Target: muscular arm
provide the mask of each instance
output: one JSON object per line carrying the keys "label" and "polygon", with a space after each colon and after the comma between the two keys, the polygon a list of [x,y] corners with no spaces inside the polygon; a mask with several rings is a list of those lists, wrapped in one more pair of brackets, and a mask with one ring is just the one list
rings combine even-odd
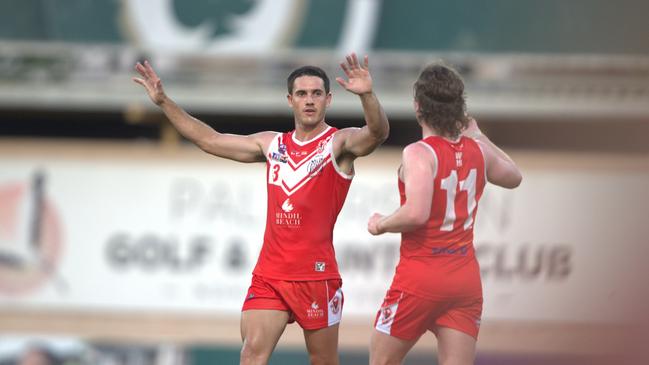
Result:
{"label": "muscular arm", "polygon": [[389,132],[389,125],[387,117],[377,97],[372,90],[372,79],[368,69],[369,63],[368,57],[365,56],[363,65],[360,65],[356,55],[352,53],[351,55],[347,56],[346,62],[340,65],[348,79],[336,78],[337,82],[345,89],[359,96],[362,104],[366,125],[361,128],[349,128],[341,131],[337,136],[341,141],[340,151],[339,156],[349,154],[352,158],[368,155],[382,143],[387,139]]}
{"label": "muscular arm", "polygon": [[135,68],[142,77],[132,79],[137,83],[143,86],[154,103],[159,106],[172,124],[180,134],[195,144],[204,151],[213,155],[241,162],[253,162],[264,161],[265,150],[274,136],[275,132],[263,132],[245,136],[219,133],[205,123],[190,115],[166,95],[162,86],[162,82],[149,63],[145,61],[145,64],[138,63]]}
{"label": "muscular arm", "polygon": [[481,132],[477,125],[475,119],[471,118],[469,125],[463,133],[466,136],[475,139],[480,146],[485,157],[486,170],[487,180],[491,183],[505,188],[512,189],[518,187],[522,180],[522,175],[516,164],[509,155],[497,146],[485,135]]}
{"label": "muscular arm", "polygon": [[405,148],[403,154],[402,168],[403,180],[405,184],[406,202],[393,213],[387,216],[383,216],[375,213],[370,219],[368,226],[368,230],[371,234],[376,235],[388,232],[406,232],[414,230],[425,224],[429,220],[433,194],[433,182],[437,167],[430,151],[420,143],[413,143]]}

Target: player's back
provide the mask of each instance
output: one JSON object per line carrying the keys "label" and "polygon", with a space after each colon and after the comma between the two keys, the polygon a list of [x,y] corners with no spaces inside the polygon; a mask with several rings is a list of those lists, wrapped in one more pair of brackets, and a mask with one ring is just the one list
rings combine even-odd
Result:
{"label": "player's back", "polygon": [[[421,295],[434,298],[446,297],[469,296],[481,291],[478,266],[473,245],[473,226],[477,210],[477,206],[486,182],[484,157],[477,143],[470,138],[462,137],[455,143],[438,136],[430,136],[416,143],[425,144],[430,151],[430,158],[435,161],[437,167],[432,183],[434,187],[430,215],[426,224],[416,230],[402,234],[401,256],[393,286]],[[404,183],[399,179],[399,188],[402,206],[406,200]]]}

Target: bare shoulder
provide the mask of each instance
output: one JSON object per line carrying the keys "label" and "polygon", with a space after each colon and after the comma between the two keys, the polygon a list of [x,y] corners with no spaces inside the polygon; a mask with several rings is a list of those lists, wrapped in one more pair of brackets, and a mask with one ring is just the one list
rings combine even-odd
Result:
{"label": "bare shoulder", "polygon": [[410,160],[429,160],[433,157],[430,148],[423,143],[418,141],[410,144],[405,147],[403,151],[402,158]]}
{"label": "bare shoulder", "polygon": [[280,132],[270,131],[264,131],[256,133],[249,135],[265,147],[267,147],[272,141]]}

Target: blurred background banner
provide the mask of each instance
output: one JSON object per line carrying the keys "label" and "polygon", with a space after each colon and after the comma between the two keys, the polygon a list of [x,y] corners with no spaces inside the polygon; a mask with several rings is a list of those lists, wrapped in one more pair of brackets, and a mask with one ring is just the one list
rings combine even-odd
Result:
{"label": "blurred background banner", "polygon": [[614,4],[605,0],[577,0],[573,1],[549,0],[539,2],[499,0],[478,4],[470,0],[444,1],[410,0],[406,3],[394,0],[198,0],[192,1],[170,0],[151,1],[145,0],[66,0],[52,1],[30,0],[9,0],[0,5],[0,38],[27,41],[96,43],[134,43],[147,48],[218,53],[247,52],[263,54],[285,49],[338,49],[344,52],[369,50],[448,51],[628,54],[648,54],[649,46],[636,34],[646,34],[649,28],[643,16],[649,11],[649,5],[632,0],[620,0]]}
{"label": "blurred background banner", "polygon": [[[465,81],[468,110],[489,137],[513,156],[523,170],[524,182],[515,192],[488,187],[478,209],[475,244],[482,272],[485,301],[477,364],[641,364],[646,362],[649,297],[647,284],[649,180],[649,22],[649,2],[630,0],[517,1],[339,0],[9,0],[0,2],[0,365],[10,364],[45,347],[74,364],[175,365],[237,363],[240,347],[239,312],[263,238],[265,204],[264,165],[242,165],[206,156],[179,136],[132,78],[136,61],[149,60],[159,73],[169,95],[192,114],[224,133],[248,134],[264,130],[287,131],[294,127],[292,112],[286,103],[286,78],[293,69],[309,63],[323,67],[332,79],[343,74],[338,65],[348,51],[369,55],[374,87],[391,122],[391,136],[377,152],[356,162],[356,176],[335,229],[335,248],[344,282],[345,316],[339,333],[342,364],[366,363],[372,320],[391,279],[398,256],[399,235],[370,236],[366,231],[367,218],[374,212],[388,213],[398,206],[396,175],[403,147],[421,137],[413,116],[412,85],[423,66],[441,59],[458,69]],[[360,100],[333,83],[327,122],[341,128],[364,124]],[[303,335],[297,326],[289,326],[270,364],[306,364]],[[429,333],[419,342],[405,364],[429,364],[435,343]]]}
{"label": "blurred background banner", "polygon": [[[263,238],[265,219],[265,168],[260,164],[241,166],[216,159],[199,164],[181,160],[137,159],[128,161],[116,159],[97,160],[93,158],[59,159],[44,154],[27,159],[0,159],[0,195],[2,199],[0,234],[0,257],[5,265],[0,275],[0,307],[16,307],[120,310],[163,310],[238,315]],[[526,172],[526,183],[516,191],[487,188],[476,224],[476,245],[485,285],[485,320],[557,321],[617,323],[635,320],[631,315],[642,308],[635,300],[635,278],[649,249],[642,242],[649,233],[645,223],[649,195],[645,194],[649,173],[645,171],[558,171],[539,169]],[[399,235],[372,237],[365,229],[368,217],[373,211],[390,212],[398,206],[395,173],[397,164],[360,169],[335,229],[335,247],[344,282],[347,318],[367,318],[376,312],[391,281],[398,258]],[[369,159],[369,163],[396,159],[385,152]],[[591,209],[594,200],[607,209]],[[624,194],[610,194],[611,186]]]}

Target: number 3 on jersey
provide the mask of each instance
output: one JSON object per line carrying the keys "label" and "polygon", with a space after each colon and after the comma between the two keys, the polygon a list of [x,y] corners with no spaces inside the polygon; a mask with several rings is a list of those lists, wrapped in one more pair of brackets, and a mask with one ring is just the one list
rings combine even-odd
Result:
{"label": "number 3 on jersey", "polygon": [[272,170],[269,177],[270,179],[270,183],[276,183],[279,177],[280,164],[274,164],[271,169]]}
{"label": "number 3 on jersey", "polygon": [[[452,231],[456,220],[456,213],[455,209],[456,203],[456,193],[458,189],[458,176],[456,170],[452,170],[449,176],[441,180],[441,189],[446,190],[446,208],[445,217],[440,229],[442,231]],[[467,216],[463,225],[463,229],[466,230],[473,224],[473,214],[476,207],[476,201],[475,197],[476,189],[476,169],[471,169],[466,179],[459,182],[459,190],[468,192],[466,201],[467,207]]]}

